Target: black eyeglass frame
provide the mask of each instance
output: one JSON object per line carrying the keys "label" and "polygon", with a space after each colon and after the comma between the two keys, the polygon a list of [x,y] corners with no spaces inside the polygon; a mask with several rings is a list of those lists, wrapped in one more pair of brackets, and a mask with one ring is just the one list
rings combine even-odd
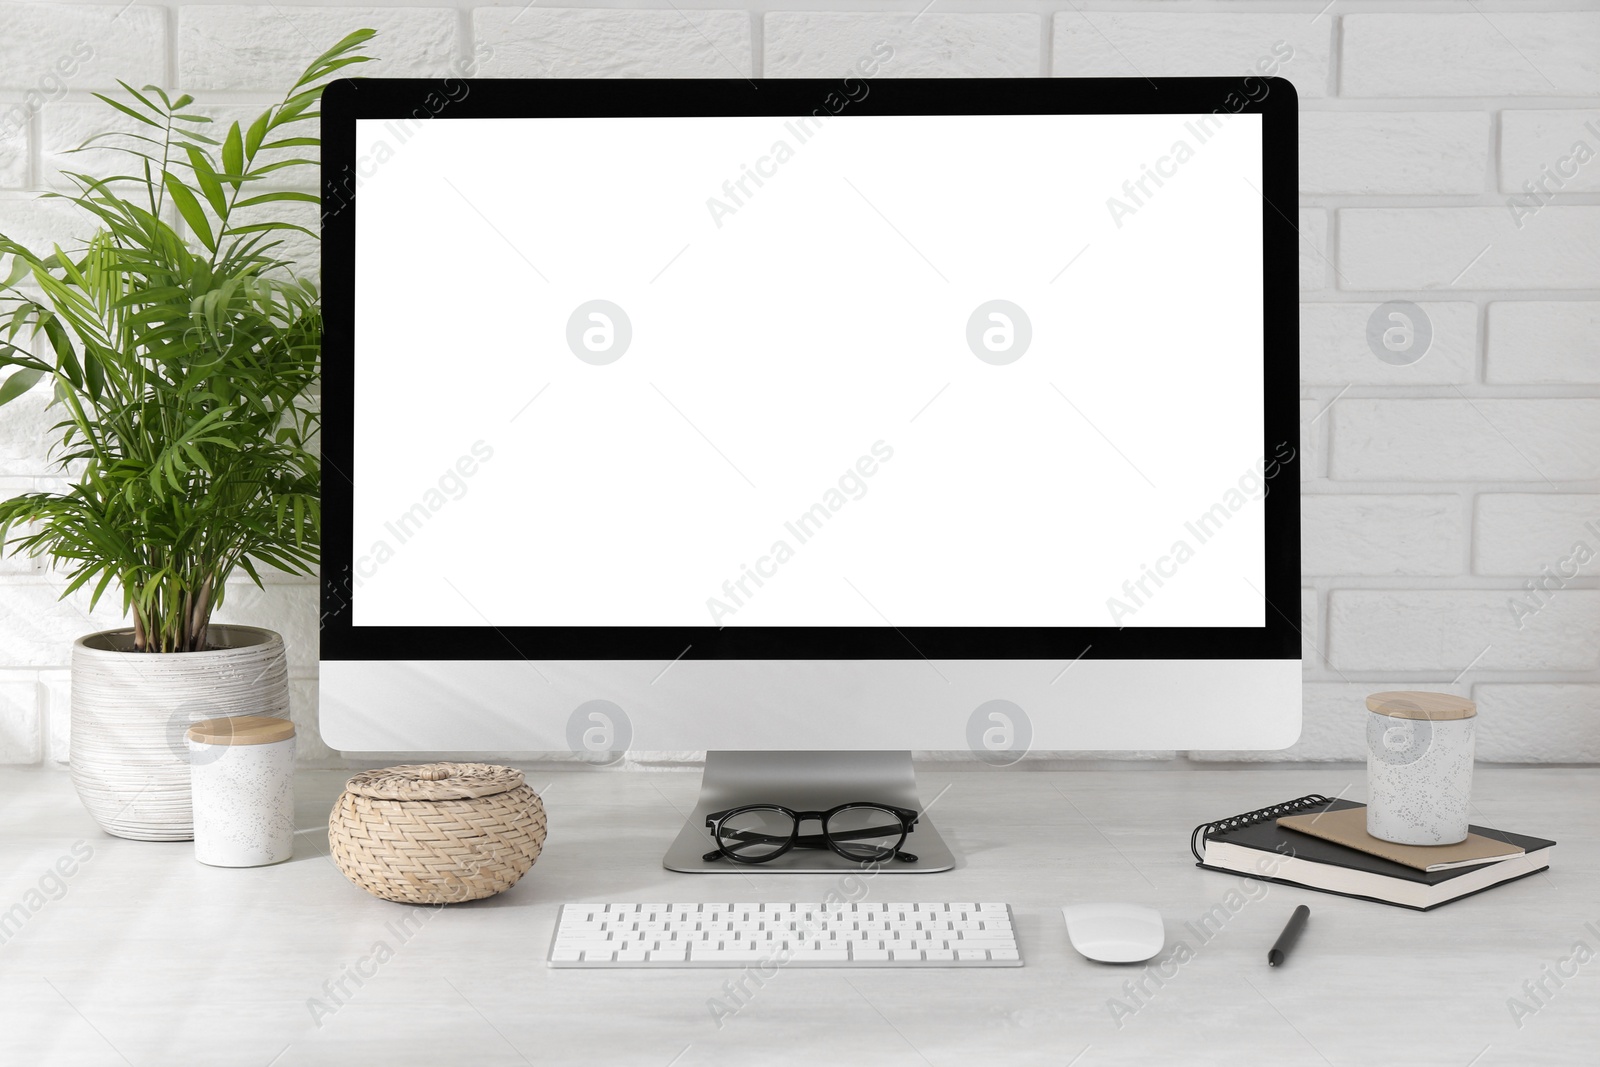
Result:
{"label": "black eyeglass frame", "polygon": [[[705,823],[719,847],[701,858],[709,862],[721,856],[738,863],[754,865],[770,862],[794,848],[828,848],[844,858],[857,862],[867,861],[871,858],[852,854],[828,830],[828,822],[839,813],[854,809],[869,808],[891,813],[900,819],[900,837],[888,851],[894,858],[903,862],[916,862],[917,856],[900,851],[907,837],[914,829],[921,812],[879,802],[861,801],[845,803],[824,811],[797,811],[777,804],[750,804],[709,814]],[[742,856],[723,846],[721,828],[726,819],[750,811],[775,811],[791,817],[792,829],[788,840],[775,850],[760,857]],[[800,834],[801,824],[806,821],[819,821],[823,831],[819,834]]]}

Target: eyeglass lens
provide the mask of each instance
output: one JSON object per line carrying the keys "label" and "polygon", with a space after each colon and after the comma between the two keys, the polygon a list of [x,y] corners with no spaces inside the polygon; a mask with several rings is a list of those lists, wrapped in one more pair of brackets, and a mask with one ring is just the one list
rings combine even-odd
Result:
{"label": "eyeglass lens", "polygon": [[825,830],[836,849],[850,858],[860,860],[880,860],[892,858],[905,836],[900,816],[888,810],[874,807],[852,807],[836,813],[827,822]]}
{"label": "eyeglass lens", "polygon": [[725,850],[742,859],[755,861],[769,857],[781,850],[790,840],[794,832],[794,820],[784,812],[769,808],[754,808],[733,814],[722,820],[719,830],[718,843]]}

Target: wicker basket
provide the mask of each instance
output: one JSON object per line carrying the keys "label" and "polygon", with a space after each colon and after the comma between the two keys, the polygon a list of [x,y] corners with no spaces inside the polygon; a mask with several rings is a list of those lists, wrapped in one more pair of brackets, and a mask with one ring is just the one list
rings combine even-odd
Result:
{"label": "wicker basket", "polygon": [[330,851],[339,869],[356,885],[381,898],[409,904],[453,903],[491,897],[513,886],[533,866],[546,837],[546,817],[541,800],[516,769],[474,763],[437,763],[399,766],[364,772],[350,779],[332,811],[329,823]]}

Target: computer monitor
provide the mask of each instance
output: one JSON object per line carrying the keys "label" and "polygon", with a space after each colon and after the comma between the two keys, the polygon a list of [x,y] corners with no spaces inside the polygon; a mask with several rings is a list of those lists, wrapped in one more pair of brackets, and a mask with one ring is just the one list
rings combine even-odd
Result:
{"label": "computer monitor", "polygon": [[[1270,749],[1291,745],[1300,729],[1295,91],[1271,79],[897,80],[872,76],[866,62],[840,80],[562,81],[365,80],[334,83],[324,96],[325,474],[321,729],[344,752],[495,754],[571,751],[602,761],[623,750],[708,751],[701,800],[665,860],[674,871],[729,871],[707,853],[706,814],[747,802],[817,809],[864,799],[924,810],[898,872],[946,870],[955,860],[916,793],[911,750],[962,751],[1003,766],[1031,751]],[[825,851],[795,851],[765,869],[830,870],[850,863]]]}

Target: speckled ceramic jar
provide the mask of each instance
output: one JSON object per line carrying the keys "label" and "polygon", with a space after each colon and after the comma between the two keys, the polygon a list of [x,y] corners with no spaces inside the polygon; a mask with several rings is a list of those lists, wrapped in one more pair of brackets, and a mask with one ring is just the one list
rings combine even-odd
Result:
{"label": "speckled ceramic jar", "polygon": [[294,829],[293,808],[294,725],[287,719],[260,716],[208,719],[191,725],[186,733],[191,760],[195,854],[200,863],[222,867],[252,867],[284,862],[292,857]]}
{"label": "speckled ceramic jar", "polygon": [[1472,701],[1448,694],[1424,692],[1383,692],[1367,697],[1368,785],[1367,832],[1377,838],[1406,845],[1444,845],[1457,843],[1467,838],[1474,760],[1476,706]]}

